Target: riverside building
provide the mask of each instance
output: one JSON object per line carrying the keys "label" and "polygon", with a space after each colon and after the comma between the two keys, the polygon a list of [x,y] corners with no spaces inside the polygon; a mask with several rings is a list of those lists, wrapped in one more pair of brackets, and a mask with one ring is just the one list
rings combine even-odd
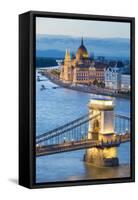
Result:
{"label": "riverside building", "polygon": [[90,84],[94,82],[95,80],[101,83],[102,81],[104,84],[104,71],[107,66],[108,65],[102,62],[96,62],[93,60],[95,59],[90,57],[86,48],[83,41],[83,38],[82,38],[80,47],[78,49],[76,53],[76,55],[71,57],[69,50],[66,50],[65,57],[65,58],[62,64],[61,65],[60,79],[65,83],[82,84]]}

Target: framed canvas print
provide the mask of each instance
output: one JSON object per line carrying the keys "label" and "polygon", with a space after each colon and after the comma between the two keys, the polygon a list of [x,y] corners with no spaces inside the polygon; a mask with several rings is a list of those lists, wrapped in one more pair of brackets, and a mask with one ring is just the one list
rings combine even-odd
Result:
{"label": "framed canvas print", "polygon": [[134,72],[135,62],[135,19],[130,17],[101,16],[95,15],[74,14],[30,11],[19,15],[19,184],[29,188],[82,185],[108,183],[133,182],[135,178],[135,104],[134,100],[135,96],[135,76]]}

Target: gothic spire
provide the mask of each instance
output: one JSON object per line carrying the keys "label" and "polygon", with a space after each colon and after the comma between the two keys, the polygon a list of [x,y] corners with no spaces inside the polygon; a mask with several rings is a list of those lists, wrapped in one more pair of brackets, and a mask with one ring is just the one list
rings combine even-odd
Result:
{"label": "gothic spire", "polygon": [[66,50],[65,56],[65,60],[70,60],[70,52],[67,48]]}
{"label": "gothic spire", "polygon": [[81,40],[81,44],[83,47],[83,36]]}

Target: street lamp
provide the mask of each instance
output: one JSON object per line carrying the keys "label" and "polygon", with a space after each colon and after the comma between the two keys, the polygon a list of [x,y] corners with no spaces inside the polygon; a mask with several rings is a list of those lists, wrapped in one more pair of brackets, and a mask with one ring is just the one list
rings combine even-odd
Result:
{"label": "street lamp", "polygon": [[71,139],[72,145],[74,143],[74,139]]}
{"label": "street lamp", "polygon": [[64,139],[64,144],[66,141],[66,137],[62,138]]}

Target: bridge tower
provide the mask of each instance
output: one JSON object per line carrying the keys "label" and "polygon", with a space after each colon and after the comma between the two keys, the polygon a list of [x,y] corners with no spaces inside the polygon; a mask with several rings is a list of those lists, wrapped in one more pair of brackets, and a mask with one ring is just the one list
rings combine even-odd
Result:
{"label": "bridge tower", "polygon": [[[114,129],[114,103],[112,99],[91,99],[89,103],[89,114],[90,118],[94,116],[96,116],[95,118],[89,121],[88,135],[88,139],[91,139],[98,142],[99,141],[103,144],[113,141],[114,141],[115,132]],[[117,147],[112,145],[108,147],[103,146],[102,144],[101,147],[97,147],[91,148],[86,150],[86,154],[84,156],[84,160],[97,166],[101,166],[106,167],[115,166],[119,165],[119,160],[117,156]]]}

